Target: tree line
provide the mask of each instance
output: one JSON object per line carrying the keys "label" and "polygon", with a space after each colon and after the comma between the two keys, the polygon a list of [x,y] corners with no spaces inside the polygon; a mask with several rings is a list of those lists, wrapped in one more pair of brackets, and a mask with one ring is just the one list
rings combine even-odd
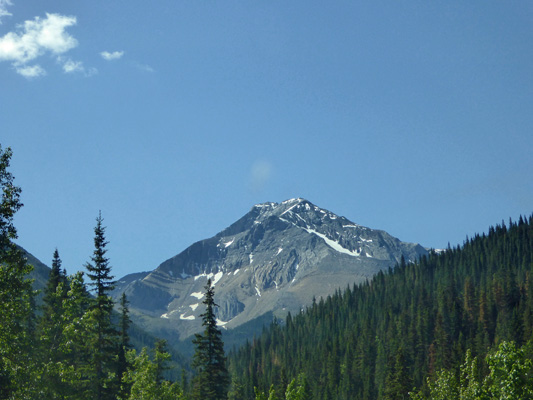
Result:
{"label": "tree line", "polygon": [[[284,323],[275,320],[263,333],[229,355],[229,365],[234,380],[230,397],[236,400],[257,398],[257,392],[281,397],[286,392],[289,382],[299,376],[306,376],[312,399],[406,399],[412,396],[417,399],[472,398],[533,398],[529,393],[532,380],[531,360],[533,355],[533,216],[491,227],[487,233],[466,239],[463,245],[440,252],[434,252],[414,263],[401,262],[397,267],[381,272],[364,284],[349,287],[332,295],[314,302],[306,311],[294,316],[289,314]],[[519,397],[499,397],[494,394],[512,370],[524,391]],[[479,397],[458,397],[449,393],[459,393],[461,385],[468,388],[465,370],[471,371],[474,358],[476,363],[475,374],[471,374],[470,387],[479,385]],[[451,390],[445,395],[437,395],[444,385]]]}

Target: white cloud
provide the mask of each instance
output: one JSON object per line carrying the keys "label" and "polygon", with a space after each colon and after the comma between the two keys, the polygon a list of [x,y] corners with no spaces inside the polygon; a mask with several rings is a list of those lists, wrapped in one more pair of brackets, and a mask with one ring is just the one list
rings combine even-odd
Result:
{"label": "white cloud", "polygon": [[11,16],[12,14],[7,11],[7,7],[13,4],[11,2],[10,0],[0,0],[0,24],[2,23],[1,20],[1,18],[7,16]]}
{"label": "white cloud", "polygon": [[29,66],[17,67],[16,69],[17,73],[18,73],[26,78],[30,78],[29,79],[38,77],[46,75],[46,71],[39,65],[32,65],[34,66]]}
{"label": "white cloud", "polygon": [[[36,17],[32,20],[25,21],[24,24],[18,26],[18,32],[10,32],[0,38],[0,61],[11,61],[17,71],[28,71],[35,67],[26,67],[26,64],[49,52],[55,55],[61,55],[74,48],[78,45],[78,41],[64,30],[69,27],[76,24],[76,17],[47,13],[45,18]],[[39,67],[43,72],[43,68]]]}
{"label": "white cloud", "polygon": [[102,58],[108,61],[119,59],[124,55],[124,51],[116,51],[112,52],[104,51],[99,54],[103,57]]}
{"label": "white cloud", "polygon": [[66,59],[62,56],[58,56],[57,60],[62,66],[64,73],[70,74],[77,73],[81,73],[88,77],[95,75],[99,71],[95,68],[86,68],[81,61],[74,61],[70,58]]}
{"label": "white cloud", "polygon": [[69,59],[63,65],[63,69],[65,73],[69,73],[80,72],[84,70],[82,62],[78,61],[74,61]]}

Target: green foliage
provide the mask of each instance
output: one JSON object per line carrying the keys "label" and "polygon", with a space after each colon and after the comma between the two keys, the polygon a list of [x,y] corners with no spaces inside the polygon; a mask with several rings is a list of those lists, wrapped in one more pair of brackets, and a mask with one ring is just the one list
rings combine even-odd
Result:
{"label": "green foliage", "polygon": [[113,276],[111,274],[111,268],[109,264],[109,260],[106,256],[107,251],[106,247],[108,243],[105,238],[105,228],[103,225],[103,219],[100,212],[96,220],[97,223],[94,229],[94,250],[91,259],[92,263],[87,263],[86,266],[91,283],[90,285],[94,287],[96,298],[103,304],[98,304],[99,307],[108,306],[106,295],[114,288]]}
{"label": "green foliage", "polygon": [[523,349],[517,349],[513,342],[502,342],[497,350],[487,355],[486,360],[490,373],[483,378],[479,375],[477,359],[471,357],[471,352],[467,351],[465,362],[461,367],[459,373],[459,378],[453,370],[442,370],[437,373],[434,380],[428,379],[428,394],[417,393],[410,396],[412,400],[445,400],[449,399],[470,400],[484,400],[495,399],[506,400],[517,399],[524,400],[533,399],[532,360],[525,358]]}
{"label": "green foliage", "polygon": [[56,249],[53,256],[52,264],[47,285],[44,291],[42,314],[39,319],[38,326],[39,346],[38,346],[41,365],[41,378],[42,383],[47,382],[46,386],[53,389],[46,391],[41,383],[42,390],[47,393],[46,398],[54,398],[54,392],[62,393],[60,388],[64,385],[60,377],[60,373],[59,364],[64,360],[64,356],[60,349],[63,338],[63,332],[65,327],[64,320],[64,303],[67,298],[69,286],[66,274],[61,268],[61,261],[58,250]]}
{"label": "green foliage", "polygon": [[106,247],[108,243],[105,238],[105,230],[101,214],[96,219],[97,223],[94,229],[94,251],[91,259],[92,263],[87,263],[88,276],[91,281],[90,285],[93,286],[96,297],[92,300],[87,314],[92,327],[86,340],[92,350],[90,354],[90,364],[92,368],[93,380],[93,385],[92,389],[95,400],[113,399],[120,381],[116,376],[115,356],[120,346],[118,339],[118,333],[112,321],[113,301],[108,293],[114,288],[109,260],[106,256]]}
{"label": "green foliage", "polygon": [[184,396],[179,385],[162,379],[160,375],[161,371],[161,365],[170,359],[170,354],[156,350],[155,355],[155,361],[150,360],[147,349],[143,348],[139,355],[133,350],[127,351],[126,356],[128,363],[132,368],[125,373],[123,379],[123,384],[128,386],[128,395],[119,398],[122,400],[177,400],[184,399]]}
{"label": "green foliage", "polygon": [[387,377],[386,381],[384,398],[387,400],[405,400],[409,398],[409,391],[412,389],[413,385],[411,377],[407,369],[403,348],[399,348],[395,360],[394,364],[390,369],[389,375]]}
{"label": "green foliage", "polygon": [[119,344],[116,369],[117,385],[120,389],[120,393],[123,394],[129,392],[129,386],[123,384],[122,379],[124,374],[130,367],[130,366],[126,357],[126,352],[131,349],[130,338],[128,332],[132,322],[129,317],[129,312],[128,301],[125,293],[123,293],[121,297],[120,306],[121,315],[120,316]]}
{"label": "green foliage", "polygon": [[229,376],[226,366],[226,360],[223,343],[220,330],[217,326],[214,308],[218,306],[214,303],[214,288],[210,279],[209,279],[206,286],[205,298],[203,302],[206,306],[206,311],[201,315],[203,322],[204,330],[202,334],[196,334],[193,342],[196,347],[192,365],[196,370],[196,375],[193,382],[193,398],[200,400],[217,400],[226,399],[229,385]]}
{"label": "green foliage", "polygon": [[255,400],[278,400],[278,398],[276,395],[273,384],[270,388],[267,396],[264,392],[260,392],[257,388],[254,388],[255,396]]}
{"label": "green foliage", "polygon": [[[310,400],[313,398],[306,378],[304,374],[300,374],[297,379],[293,379],[286,389],[285,394],[285,400]],[[254,386],[255,400],[278,400],[275,389],[274,390],[274,385],[271,385],[267,395],[255,387]]]}
{"label": "green foliage", "polygon": [[310,400],[313,398],[305,374],[300,374],[297,379],[293,379],[287,388],[285,395],[286,400]]}
{"label": "green foliage", "polygon": [[523,349],[517,349],[515,343],[511,342],[502,342],[495,353],[489,354],[487,358],[487,363],[491,372],[484,383],[485,387],[491,398],[495,398],[503,400],[520,399],[524,400],[533,399],[533,364],[531,359],[525,359]]}
{"label": "green foliage", "polygon": [[21,189],[13,184],[14,178],[8,170],[12,153],[10,147],[3,151],[0,145],[0,188],[2,195],[0,206],[0,320],[2,325],[0,331],[0,399],[11,398],[16,391],[23,392],[29,385],[28,367],[33,364],[30,352],[32,341],[32,331],[30,325],[33,318],[32,302],[33,293],[30,280],[26,278],[33,268],[27,264],[21,252],[12,241],[17,238],[17,231],[13,224],[13,218],[15,214],[22,206],[20,199]]}

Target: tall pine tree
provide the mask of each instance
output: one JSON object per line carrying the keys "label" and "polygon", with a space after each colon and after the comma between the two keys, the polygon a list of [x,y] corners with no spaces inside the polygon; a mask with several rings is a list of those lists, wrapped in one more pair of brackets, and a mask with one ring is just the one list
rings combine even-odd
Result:
{"label": "tall pine tree", "polygon": [[122,381],[124,375],[130,366],[126,357],[126,352],[131,349],[130,339],[128,331],[132,321],[129,317],[129,312],[128,301],[125,293],[123,292],[120,302],[121,313],[120,322],[120,329],[119,333],[120,343],[118,351],[117,366],[117,376],[116,376],[118,385],[122,394],[129,389],[128,385],[124,385]]}
{"label": "tall pine tree", "polygon": [[109,260],[106,256],[106,247],[108,243],[105,238],[105,229],[100,212],[94,232],[94,251],[90,263],[86,263],[87,275],[91,281],[95,296],[89,311],[94,322],[94,331],[91,340],[93,374],[93,392],[95,400],[112,399],[116,390],[112,382],[112,374],[115,370],[114,359],[118,348],[117,332],[112,322],[113,299],[108,294],[114,287],[114,283]]}
{"label": "tall pine tree", "polygon": [[65,362],[66,356],[61,346],[64,341],[63,332],[65,328],[65,318],[64,302],[66,302],[68,293],[68,280],[65,271],[61,269],[61,261],[58,250],[55,249],[52,261],[52,266],[46,286],[44,290],[43,303],[41,307],[42,313],[39,319],[38,328],[38,349],[39,353],[40,369],[38,382],[42,397],[50,398],[52,399],[60,396],[64,391],[64,378],[61,374],[60,364]]}
{"label": "tall pine tree", "polygon": [[193,360],[193,366],[196,370],[197,374],[194,379],[193,386],[193,398],[199,400],[226,400],[229,382],[229,376],[226,366],[226,359],[220,329],[217,327],[214,309],[217,305],[214,300],[214,290],[211,279],[209,279],[206,286],[205,298],[203,302],[206,307],[206,311],[201,315],[203,322],[204,330],[202,334],[196,334],[193,342],[196,347],[196,351]]}
{"label": "tall pine tree", "polygon": [[68,282],[66,272],[61,269],[61,261],[58,250],[55,248],[52,261],[52,265],[44,292],[42,311],[40,322],[39,331],[42,343],[46,352],[49,352],[52,357],[58,348],[60,339],[60,325],[58,321],[61,319],[63,312],[62,313],[63,301],[66,299],[68,290]]}

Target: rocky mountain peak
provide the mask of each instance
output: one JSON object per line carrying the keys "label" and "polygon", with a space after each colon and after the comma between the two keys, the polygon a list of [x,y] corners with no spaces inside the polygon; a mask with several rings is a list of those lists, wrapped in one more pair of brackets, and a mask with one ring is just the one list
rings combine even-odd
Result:
{"label": "rocky mountain peak", "polygon": [[302,198],[295,198],[278,203],[270,202],[256,205],[240,219],[213,237],[195,243],[179,254],[164,262],[152,272],[121,279],[116,291],[117,296],[125,290],[136,313],[151,324],[163,325],[185,337],[199,330],[203,288],[210,277],[214,283],[220,325],[231,329],[269,313],[281,316],[290,311],[298,311],[310,303],[313,297],[324,297],[347,285],[362,282],[381,270],[394,266],[403,257],[409,261],[428,253],[421,245],[402,242],[383,231],[363,227],[320,207]]}

